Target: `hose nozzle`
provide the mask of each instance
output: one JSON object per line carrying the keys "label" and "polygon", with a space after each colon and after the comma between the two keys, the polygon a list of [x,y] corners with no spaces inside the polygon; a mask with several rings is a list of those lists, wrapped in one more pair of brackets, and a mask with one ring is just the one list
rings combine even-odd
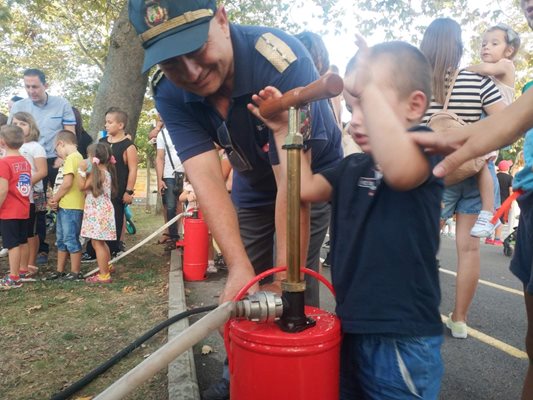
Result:
{"label": "hose nozzle", "polygon": [[236,302],[235,305],[233,317],[240,318],[245,318],[251,321],[263,323],[272,322],[278,320],[281,316],[283,312],[283,303],[280,296],[272,292],[260,291],[248,296],[242,300]]}

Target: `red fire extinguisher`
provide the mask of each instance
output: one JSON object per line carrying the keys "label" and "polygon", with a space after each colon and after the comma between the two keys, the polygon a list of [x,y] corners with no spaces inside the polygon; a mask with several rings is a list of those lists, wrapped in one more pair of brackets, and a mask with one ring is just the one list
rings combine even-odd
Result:
{"label": "red fire extinguisher", "polygon": [[186,281],[197,281],[206,279],[206,272],[208,264],[208,255],[209,237],[208,228],[203,218],[201,212],[197,209],[193,209],[192,215],[184,218],[184,239],[176,243],[177,246],[183,247],[183,276]]}
{"label": "red fire extinguisher", "polygon": [[[329,312],[313,307],[305,307],[306,315],[314,320],[312,327],[296,333],[283,332],[276,322],[270,321],[263,323],[239,319],[230,320],[226,327],[225,338],[229,361],[231,400],[263,400],[280,399],[303,400],[337,400],[339,396],[339,383],[341,328],[339,319]],[[333,292],[332,286],[319,274],[304,268],[305,273],[310,274],[324,283]],[[252,283],[273,273],[286,269],[282,267],[278,267],[257,276]],[[249,289],[248,285],[236,297],[236,301]]]}

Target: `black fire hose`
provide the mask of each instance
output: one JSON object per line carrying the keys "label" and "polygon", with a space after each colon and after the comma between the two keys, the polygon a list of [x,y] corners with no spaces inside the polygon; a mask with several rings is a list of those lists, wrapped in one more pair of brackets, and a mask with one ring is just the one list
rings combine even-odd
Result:
{"label": "black fire hose", "polygon": [[58,393],[52,396],[50,400],[65,400],[86,386],[96,378],[114,365],[127,355],[140,346],[146,341],[163,329],[185,318],[198,314],[211,311],[217,307],[217,305],[212,305],[210,306],[195,308],[180,313],[159,324],[144,334],[129,345],[117,353],[112,357],[94,369],[82,378]]}

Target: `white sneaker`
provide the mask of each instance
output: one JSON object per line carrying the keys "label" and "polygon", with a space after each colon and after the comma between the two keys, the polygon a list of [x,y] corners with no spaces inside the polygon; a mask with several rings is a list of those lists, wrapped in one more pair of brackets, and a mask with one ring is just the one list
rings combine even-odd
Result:
{"label": "white sneaker", "polygon": [[451,330],[451,333],[454,338],[466,339],[468,334],[467,333],[467,324],[464,322],[454,322],[452,319],[452,314],[454,313],[450,313],[446,322],[446,324],[447,328]]}
{"label": "white sneaker", "polygon": [[483,238],[489,237],[493,233],[495,226],[490,222],[493,217],[493,213],[489,211],[482,210],[479,214],[475,224],[471,230],[470,235],[474,237]]}
{"label": "white sneaker", "polygon": [[0,257],[6,257],[8,254],[8,249],[6,248],[1,248],[0,251]]}
{"label": "white sneaker", "polygon": [[211,261],[208,262],[207,273],[217,273],[218,271],[217,267],[214,265],[214,261],[209,260]]}

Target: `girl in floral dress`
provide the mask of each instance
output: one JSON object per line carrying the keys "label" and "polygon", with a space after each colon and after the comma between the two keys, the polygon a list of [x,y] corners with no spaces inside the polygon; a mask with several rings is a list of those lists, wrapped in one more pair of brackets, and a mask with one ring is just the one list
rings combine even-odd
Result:
{"label": "girl in floral dress", "polygon": [[88,159],[81,162],[78,171],[78,183],[80,188],[86,192],[85,207],[80,235],[91,239],[92,245],[95,250],[99,273],[85,280],[90,283],[112,283],[109,267],[110,251],[105,240],[116,240],[116,232],[113,206],[111,200],[116,192],[117,183],[113,157],[109,145],[101,142],[87,147]]}

